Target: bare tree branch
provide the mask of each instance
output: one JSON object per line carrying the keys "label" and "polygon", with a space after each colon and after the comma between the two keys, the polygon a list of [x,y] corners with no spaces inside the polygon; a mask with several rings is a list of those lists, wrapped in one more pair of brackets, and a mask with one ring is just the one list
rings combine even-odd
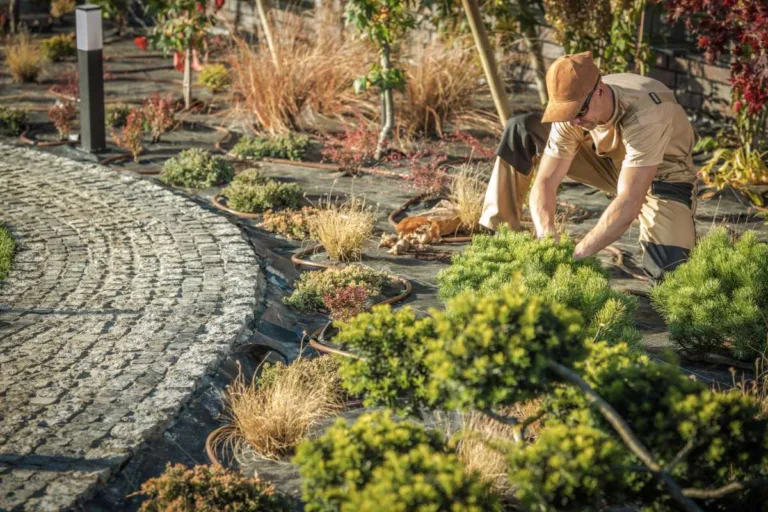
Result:
{"label": "bare tree branch", "polygon": [[699,506],[684,494],[682,490],[670,475],[664,471],[653,459],[649,451],[634,433],[631,428],[612,406],[599,395],[577,374],[571,370],[551,360],[548,364],[549,369],[562,378],[582,390],[591,404],[595,405],[602,415],[613,427],[617,433],[627,446],[654,474],[665,486],[673,498],[688,512],[702,512]]}
{"label": "bare tree branch", "polygon": [[768,479],[757,479],[745,482],[733,482],[716,489],[702,489],[688,488],[683,490],[684,495],[691,498],[704,499],[714,499],[721,498],[729,494],[751,488],[768,486]]}

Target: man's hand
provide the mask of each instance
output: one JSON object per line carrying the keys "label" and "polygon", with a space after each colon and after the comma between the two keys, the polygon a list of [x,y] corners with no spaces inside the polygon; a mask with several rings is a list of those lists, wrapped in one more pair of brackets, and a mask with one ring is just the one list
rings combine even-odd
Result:
{"label": "man's hand", "polygon": [[657,166],[625,168],[620,172],[617,188],[617,196],[606,209],[597,224],[582,240],[574,249],[573,257],[577,260],[592,256],[618,239],[630,226],[640,213],[648,190],[656,174]]}
{"label": "man's hand", "polygon": [[569,170],[572,160],[560,159],[544,154],[539,164],[534,182],[531,188],[529,199],[529,204],[533,221],[536,229],[537,237],[542,238],[549,235],[558,237],[554,220],[557,206],[556,198],[557,188]]}

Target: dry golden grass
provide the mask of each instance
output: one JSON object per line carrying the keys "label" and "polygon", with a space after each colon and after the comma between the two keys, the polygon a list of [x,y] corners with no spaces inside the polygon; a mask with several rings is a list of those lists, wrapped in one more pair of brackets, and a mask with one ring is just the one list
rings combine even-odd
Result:
{"label": "dry golden grass", "polygon": [[406,80],[405,93],[396,112],[396,121],[408,135],[438,135],[442,137],[445,123],[472,116],[472,99],[478,88],[478,82],[483,76],[482,70],[476,61],[471,47],[452,46],[434,39],[424,47],[413,52],[414,56],[405,66]]}
{"label": "dry golden grass", "polygon": [[364,243],[372,237],[376,216],[362,199],[353,198],[340,205],[332,203],[330,200],[318,210],[315,216],[309,219],[311,231],[316,239],[321,243],[329,257],[333,260],[346,262],[361,259]]}
{"label": "dry golden grass", "polygon": [[450,200],[457,208],[461,222],[462,229],[473,233],[478,227],[482,212],[487,184],[484,175],[477,166],[466,165],[462,165],[459,171],[453,178],[450,191]]}
{"label": "dry golden grass", "polygon": [[731,370],[734,382],[734,389],[743,394],[754,397],[760,405],[761,413],[768,418],[768,356],[762,356],[755,364],[754,375],[754,379],[746,379],[743,373],[740,381],[736,381],[735,370]]}
{"label": "dry golden grass", "polygon": [[[355,78],[364,74],[373,56],[368,48],[359,39],[340,37],[337,27],[332,24],[315,23],[300,16],[292,15],[286,17],[275,32],[277,61],[273,59],[265,41],[252,47],[242,39],[236,39],[234,49],[228,60],[231,68],[232,91],[236,100],[235,112],[252,119],[258,131],[284,135],[299,128],[299,117],[306,108],[329,117],[337,117],[361,109],[370,110],[360,98],[355,96],[352,85]],[[330,34],[316,33],[326,29]]]}
{"label": "dry golden grass", "polygon": [[336,414],[343,409],[344,394],[341,388],[335,359],[326,356],[314,359],[301,358],[287,366],[279,364],[265,370],[261,377],[248,384],[241,373],[227,389],[224,399],[230,423],[219,431],[212,444],[229,448],[237,455],[241,455],[246,447],[262,457],[274,460],[282,460],[292,455],[295,448],[307,435],[312,427],[325,418]]}
{"label": "dry golden grass", "polygon": [[[507,475],[508,463],[506,457],[505,450],[514,448],[514,430],[513,426],[501,423],[480,412],[473,411],[461,415],[461,423],[458,432],[453,433],[449,431],[448,435],[454,435],[458,440],[456,447],[456,453],[468,471],[477,471],[480,476],[502,494],[510,494],[512,490]],[[502,414],[515,417],[522,422],[529,418],[535,418],[540,412],[540,401],[534,400],[500,411]],[[539,433],[541,426],[540,421],[536,420],[526,429],[526,440],[534,439]]]}
{"label": "dry golden grass", "polygon": [[31,37],[26,33],[22,33],[5,46],[4,51],[6,64],[13,79],[17,83],[24,83],[36,81],[41,71],[44,59],[39,47],[33,44]]}

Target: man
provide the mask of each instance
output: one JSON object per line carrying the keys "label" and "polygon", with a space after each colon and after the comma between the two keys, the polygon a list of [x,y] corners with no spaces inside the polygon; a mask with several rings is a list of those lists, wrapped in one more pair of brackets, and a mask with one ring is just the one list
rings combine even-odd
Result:
{"label": "man", "polygon": [[655,281],[687,259],[695,241],[694,216],[696,201],[696,171],[691,158],[694,141],[694,131],[684,111],[668,88],[657,80],[629,73],[601,76],[590,52],[559,57],[548,69],[546,81],[550,99],[544,113],[519,115],[509,120],[497,153],[496,166],[487,192],[481,224],[493,229],[501,222],[509,222],[511,213],[509,183],[512,170],[529,175],[535,157],[541,157],[528,201],[538,237],[555,234],[556,191],[564,176],[615,195],[596,225],[576,246],[573,258],[580,259],[593,255],[618,239],[639,215],[644,271]]}

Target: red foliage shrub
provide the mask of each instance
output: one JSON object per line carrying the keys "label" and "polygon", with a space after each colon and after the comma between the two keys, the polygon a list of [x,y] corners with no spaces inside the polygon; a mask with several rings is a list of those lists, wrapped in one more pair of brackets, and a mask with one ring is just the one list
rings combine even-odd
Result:
{"label": "red foliage shrub", "polygon": [[421,150],[413,153],[409,155],[410,165],[410,174],[405,178],[415,189],[425,192],[437,194],[444,190],[450,184],[450,177],[443,165],[448,158],[446,154],[442,152],[434,152],[427,150]]}
{"label": "red foliage shrub", "polygon": [[467,132],[463,132],[456,130],[452,135],[451,139],[465,144],[471,148],[473,157],[485,158],[491,160],[495,157],[495,150],[486,146],[479,140]]}
{"label": "red foliage shrub", "polygon": [[174,116],[176,109],[176,104],[171,96],[162,96],[158,93],[154,93],[150,98],[146,100],[143,106],[144,119],[148,129],[151,134],[153,143],[159,142],[161,135],[172,127],[175,121]]}
{"label": "red foliage shrub", "polygon": [[698,36],[698,47],[704,51],[706,59],[712,62],[730,49],[733,58],[730,65],[731,83],[738,97],[732,107],[737,114],[746,103],[749,115],[756,115],[768,103],[768,4],[763,0],[665,0],[664,4],[672,21],[684,19],[688,29]]}
{"label": "red foliage shrub", "polygon": [[367,162],[373,159],[378,141],[378,134],[376,130],[372,130],[365,119],[359,117],[353,129],[345,128],[345,132],[342,136],[329,135],[325,137],[324,147],[321,153],[323,161],[330,161],[339,165],[342,170],[355,174]]}
{"label": "red foliage shrub", "polygon": [[72,130],[72,126],[71,122],[76,118],[77,110],[73,102],[66,101],[64,102],[58,102],[51,107],[48,111],[49,118],[56,128],[61,139],[64,139],[68,137]]}
{"label": "red foliage shrub", "polygon": [[51,87],[51,91],[61,95],[66,96],[75,102],[79,97],[79,73],[75,69],[75,71],[63,74],[56,84]]}
{"label": "red foliage shrub", "polygon": [[113,140],[117,146],[126,149],[130,151],[135,161],[138,162],[138,156],[142,153],[143,149],[142,138],[144,130],[145,119],[143,110],[136,108],[132,108],[126,119],[126,124],[119,132],[113,131]]}
{"label": "red foliage shrub", "polygon": [[133,42],[139,49],[143,51],[147,51],[149,46],[149,42],[148,37],[144,36],[141,36],[134,38]]}
{"label": "red foliage shrub", "polygon": [[330,312],[331,318],[335,320],[347,321],[366,310],[366,303],[369,296],[369,292],[365,286],[356,286],[352,285],[324,294],[323,302],[325,306]]}

